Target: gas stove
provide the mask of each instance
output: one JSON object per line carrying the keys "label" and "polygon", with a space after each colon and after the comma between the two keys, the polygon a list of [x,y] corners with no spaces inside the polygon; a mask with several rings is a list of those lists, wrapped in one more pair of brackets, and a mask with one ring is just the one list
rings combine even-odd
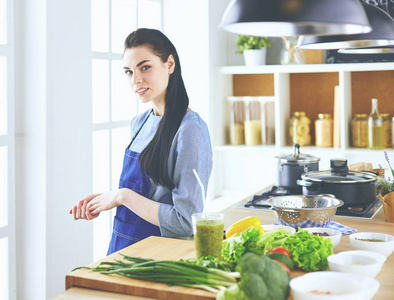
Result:
{"label": "gas stove", "polygon": [[[269,210],[271,206],[264,204],[264,201],[270,197],[290,195],[302,195],[296,190],[291,190],[281,187],[273,186],[271,189],[258,195],[254,195],[251,199],[245,202],[241,207],[248,209],[256,209]],[[364,207],[363,206],[357,207],[342,206],[337,209],[336,216],[341,217],[341,216],[346,217],[372,219],[374,215],[378,212],[382,205],[378,198],[375,201]]]}

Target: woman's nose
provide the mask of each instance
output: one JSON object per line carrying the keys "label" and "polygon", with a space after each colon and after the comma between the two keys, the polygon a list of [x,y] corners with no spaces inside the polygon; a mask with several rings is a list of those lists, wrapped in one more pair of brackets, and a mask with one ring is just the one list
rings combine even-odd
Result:
{"label": "woman's nose", "polygon": [[142,79],[140,75],[135,73],[134,73],[131,79],[131,83],[133,84],[137,84],[142,82]]}

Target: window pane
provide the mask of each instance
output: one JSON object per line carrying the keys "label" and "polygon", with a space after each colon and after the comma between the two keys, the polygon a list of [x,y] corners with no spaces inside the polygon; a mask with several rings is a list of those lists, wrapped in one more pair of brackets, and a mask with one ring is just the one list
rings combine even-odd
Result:
{"label": "window pane", "polygon": [[111,36],[112,40],[111,47],[113,53],[123,53],[124,41],[129,34],[137,28],[136,15],[136,0],[112,0],[112,19]]}
{"label": "window pane", "polygon": [[8,279],[9,271],[8,260],[9,262],[8,245],[8,238],[3,238],[1,239],[0,240],[0,299],[9,299],[9,284]]}
{"label": "window pane", "polygon": [[3,227],[8,225],[8,179],[7,148],[5,147],[0,147],[0,227]]}
{"label": "window pane", "polygon": [[109,63],[107,60],[95,59],[92,62],[92,105],[93,113],[92,118],[94,124],[102,122],[109,122]]}
{"label": "window pane", "polygon": [[6,44],[7,42],[7,21],[6,0],[0,0],[0,44]]}
{"label": "window pane", "polygon": [[7,62],[6,57],[2,56],[0,56],[0,135],[6,134],[7,132]]}
{"label": "window pane", "polygon": [[109,162],[110,157],[109,150],[109,130],[101,130],[93,132],[93,193],[105,192],[109,190],[110,170]]}
{"label": "window pane", "polygon": [[138,10],[138,27],[161,29],[161,5],[159,1],[151,0],[141,0],[139,1]]}
{"label": "window pane", "polygon": [[131,120],[136,112],[136,98],[129,85],[127,79],[122,69],[123,67],[123,61],[112,61],[112,84],[111,88],[112,96],[112,121],[127,120]]}
{"label": "window pane", "polygon": [[130,126],[126,127],[118,128],[112,131],[112,189],[117,189],[119,185],[119,179],[121,174],[123,163],[124,152],[131,140],[130,131]]}
{"label": "window pane", "polygon": [[91,24],[92,28],[91,30],[92,38],[91,36],[92,42],[92,50],[98,52],[109,52],[109,0],[95,0],[91,2]]}

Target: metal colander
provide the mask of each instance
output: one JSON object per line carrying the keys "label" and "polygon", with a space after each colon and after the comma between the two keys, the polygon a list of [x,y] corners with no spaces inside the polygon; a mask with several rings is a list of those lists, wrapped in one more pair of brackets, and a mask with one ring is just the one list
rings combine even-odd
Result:
{"label": "metal colander", "polygon": [[325,194],[323,195],[295,195],[289,196],[271,197],[264,202],[272,207],[280,223],[287,226],[290,226],[296,229],[299,227],[303,228],[310,227],[326,227],[332,220],[338,207],[342,206],[344,202],[336,198],[332,195]]}

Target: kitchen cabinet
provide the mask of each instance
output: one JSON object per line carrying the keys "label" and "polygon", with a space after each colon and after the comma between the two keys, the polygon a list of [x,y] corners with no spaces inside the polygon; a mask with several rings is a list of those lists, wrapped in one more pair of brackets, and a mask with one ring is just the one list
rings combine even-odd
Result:
{"label": "kitchen cabinet", "polygon": [[[351,119],[355,113],[371,113],[371,99],[376,97],[379,101],[379,112],[394,115],[394,63],[349,63],[342,64],[269,65],[257,66],[227,66],[219,68],[217,74],[221,88],[217,90],[216,98],[218,102],[216,109],[220,114],[215,121],[215,131],[213,137],[216,163],[215,178],[215,193],[217,197],[226,194],[231,194],[231,190],[252,190],[276,182],[276,155],[293,152],[288,139],[289,121],[294,111],[305,111],[307,116],[311,119],[311,145],[315,144],[314,129],[314,121],[319,113],[334,113],[335,86],[338,86],[337,95],[339,110],[339,143],[338,147],[320,148],[312,146],[301,147],[301,153],[316,155],[321,158],[320,169],[328,169],[330,158],[347,158],[349,164],[364,161],[371,162],[376,169],[380,163],[384,168],[388,166],[384,159],[383,150],[373,150],[351,147]],[[264,96],[273,97],[275,110],[275,145],[247,146],[231,146],[228,139],[229,105],[226,100],[228,96]],[[389,156],[394,156],[394,149],[387,149]]]}

